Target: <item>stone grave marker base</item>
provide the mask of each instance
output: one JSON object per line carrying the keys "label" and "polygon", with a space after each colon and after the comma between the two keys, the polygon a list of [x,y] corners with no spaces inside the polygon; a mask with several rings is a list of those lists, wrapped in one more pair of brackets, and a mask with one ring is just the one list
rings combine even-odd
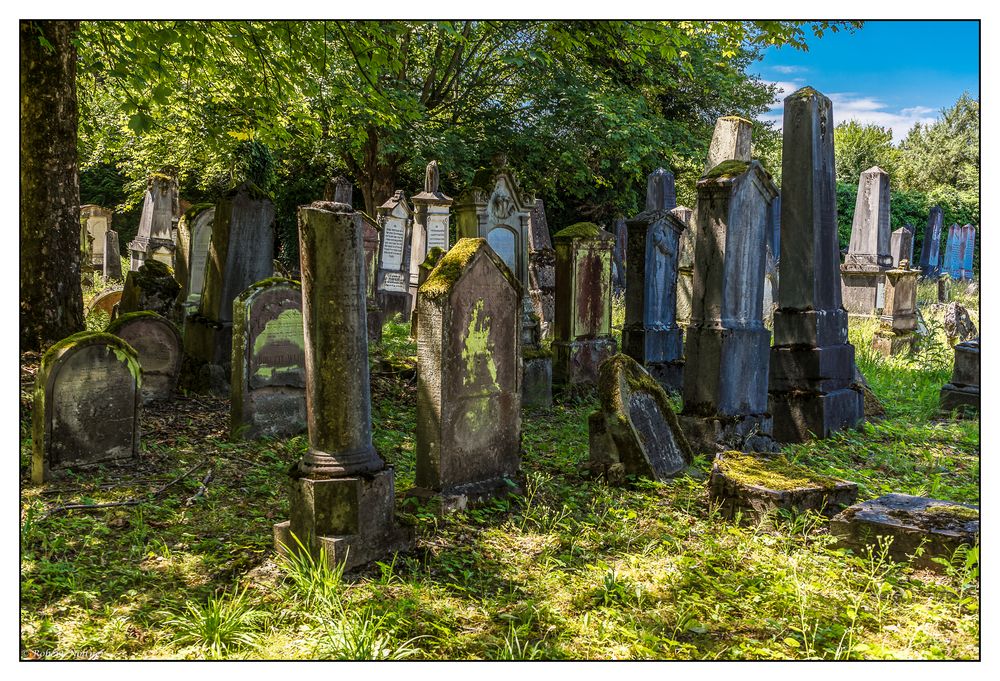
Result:
{"label": "stone grave marker base", "polygon": [[553,369],[553,381],[560,385],[576,385],[593,384],[597,382],[600,365],[617,352],[617,342],[612,338],[598,338],[590,340],[554,341],[551,346],[554,354]]}
{"label": "stone grave marker base", "polygon": [[292,534],[317,559],[322,549],[331,568],[343,562],[345,571],[366,564],[392,553],[411,550],[415,542],[412,529],[394,523],[394,470],[387,468],[368,476],[327,479],[301,478],[291,481],[291,520],[274,525],[273,530],[276,550],[281,556],[300,549]]}
{"label": "stone grave marker base", "polygon": [[912,352],[915,340],[915,334],[911,333],[900,334],[877,332],[873,339],[873,349],[885,357],[907,354]]}
{"label": "stone grave marker base", "polygon": [[675,361],[673,362],[650,362],[645,365],[647,372],[669,393],[680,394],[682,389],[683,381],[684,361]]}
{"label": "stone grave marker base", "polygon": [[954,410],[959,418],[966,417],[974,417],[978,415],[980,410],[980,390],[973,386],[959,386],[949,383],[943,386],[940,392],[940,413],[945,416],[950,416]]}
{"label": "stone grave marker base", "polygon": [[851,482],[816,474],[781,457],[771,459],[753,456],[733,451],[717,454],[709,480],[709,495],[712,500],[721,504],[721,512],[727,517],[733,517],[739,509],[756,517],[775,509],[802,511],[811,510],[830,515],[855,502],[857,497],[857,485]]}
{"label": "stone grave marker base", "polygon": [[523,358],[522,406],[547,407],[552,406],[552,359],[550,355]]}
{"label": "stone grave marker base", "polygon": [[974,546],[978,540],[980,529],[979,510],[975,507],[924,497],[893,493],[849,507],[831,520],[830,532],[839,539],[837,546],[851,549],[860,554],[866,546],[872,546],[874,551],[878,551],[878,536],[891,537],[892,541],[888,548],[889,556],[898,561],[906,561],[923,546],[922,555],[913,557],[913,566],[937,570],[943,567],[931,559],[935,557],[951,558],[957,548],[963,544]]}
{"label": "stone grave marker base", "polygon": [[881,307],[877,299],[879,287],[884,285],[885,275],[881,270],[871,271],[842,270],[842,293],[843,305],[850,315],[869,316],[874,314],[876,309]]}
{"label": "stone grave marker base", "polygon": [[801,442],[814,438],[827,438],[837,431],[858,426],[864,419],[864,398],[862,392],[853,388],[845,388],[827,393],[795,392],[791,391],[771,394],[769,409],[774,420],[772,435],[777,442]]}
{"label": "stone grave marker base", "polygon": [[440,491],[418,488],[413,488],[406,493],[407,499],[415,499],[422,506],[439,515],[481,506],[495,499],[510,495],[523,495],[523,483],[519,480],[508,478],[499,478],[494,480],[482,481],[456,486]]}
{"label": "stone grave marker base", "polygon": [[725,450],[731,450],[765,452],[777,452],[780,446],[768,435],[773,427],[772,420],[767,414],[759,414],[724,418],[716,416],[712,417],[703,417],[683,414],[678,417],[680,425],[693,450],[697,453],[713,454]]}

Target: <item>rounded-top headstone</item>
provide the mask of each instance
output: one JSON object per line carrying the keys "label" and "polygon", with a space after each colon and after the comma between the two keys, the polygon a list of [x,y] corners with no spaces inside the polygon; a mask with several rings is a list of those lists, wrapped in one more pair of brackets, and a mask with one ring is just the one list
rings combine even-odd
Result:
{"label": "rounded-top headstone", "polygon": [[156,401],[169,399],[177,385],[182,359],[182,350],[183,344],[181,335],[173,323],[157,313],[149,311],[142,311],[124,314],[109,324],[107,332],[123,339],[135,349],[142,371],[141,397],[144,404]]}
{"label": "rounded-top headstone", "polygon": [[136,351],[123,339],[107,333],[81,332],[56,343],[42,357],[34,388],[32,479],[38,485],[67,470],[135,458],[138,452],[140,395],[141,371]]}

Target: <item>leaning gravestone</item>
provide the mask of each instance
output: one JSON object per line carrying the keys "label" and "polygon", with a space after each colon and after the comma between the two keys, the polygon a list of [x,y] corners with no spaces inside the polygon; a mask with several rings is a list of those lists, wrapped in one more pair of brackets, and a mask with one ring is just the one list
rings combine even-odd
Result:
{"label": "leaning gravestone", "polygon": [[106,313],[110,319],[113,315],[114,309],[120,302],[123,292],[120,288],[103,292],[97,295],[91,302],[87,310],[87,316],[96,311]]}
{"label": "leaning gravestone", "polygon": [[44,355],[37,373],[34,394],[32,436],[33,440],[32,481],[39,485],[66,472],[99,464],[131,460],[138,457],[139,437],[138,418],[140,406],[139,388],[141,372],[135,350],[120,338],[106,333],[82,332],[66,338],[52,346]]}
{"label": "leaning gravestone", "polygon": [[182,341],[179,331],[170,321],[155,312],[143,311],[121,315],[108,325],[107,332],[121,338],[135,349],[142,372],[142,383],[140,391],[143,404],[170,398],[177,385],[182,357]]}
{"label": "leaning gravestone", "polygon": [[591,413],[588,420],[589,432],[590,469],[612,479],[626,475],[636,475],[662,481],[683,472],[693,459],[693,453],[670,406],[666,392],[636,361],[626,355],[618,354],[608,359],[601,365],[598,386],[600,409]]}
{"label": "leaning gravestone", "polygon": [[341,565],[348,570],[413,546],[412,534],[394,522],[394,470],[386,465],[373,446],[364,275],[364,250],[362,222],[349,203],[320,201],[299,208],[299,236],[302,283],[307,417],[309,448],[290,472],[290,520],[273,526],[275,543],[279,553],[299,552],[297,540],[314,561],[324,559],[330,567]]}
{"label": "leaning gravestone", "polygon": [[768,411],[773,415],[774,437],[781,442],[800,442],[814,436],[824,438],[841,429],[857,426],[864,419],[864,395],[852,386],[854,374],[854,347],[848,343],[847,328],[848,318],[842,304],[836,212],[836,190],[832,101],[815,90],[806,86],[784,100],[782,175],[780,284],[777,309],[774,314],[774,344],[771,350]]}
{"label": "leaning gravestone", "polygon": [[661,167],[648,176],[645,210],[627,223],[628,245],[625,296],[625,322],[622,334],[622,351],[641,364],[667,391],[680,392],[683,373],[683,351],[682,332],[676,323],[676,294],[679,240],[687,227],[672,211],[676,209],[674,175]]}
{"label": "leaning gravestone", "polygon": [[944,314],[944,329],[949,342],[953,344],[967,341],[977,337],[979,333],[967,309],[957,302],[952,302],[946,306]]}
{"label": "leaning gravestone", "polygon": [[416,456],[416,496],[435,497],[442,510],[461,509],[510,490],[519,468],[521,431],[520,351],[521,285],[483,238],[461,238],[432,271],[418,292],[418,365]]}
{"label": "leaning gravestone", "polygon": [[942,387],[940,394],[940,412],[949,416],[953,410],[962,415],[974,416],[980,412],[980,341],[976,339],[958,344],[955,348],[955,355],[952,378],[949,383]]}
{"label": "leaning gravestone", "polygon": [[861,556],[869,546],[876,556],[880,550],[879,537],[891,540],[886,551],[895,561],[906,562],[912,558],[915,567],[940,571],[944,569],[934,558],[952,559],[957,549],[963,545],[971,548],[979,543],[980,527],[980,513],[977,507],[924,497],[893,493],[849,507],[831,520],[829,533],[838,539],[837,547],[850,549]]}
{"label": "leaning gravestone", "polygon": [[848,253],[841,268],[843,305],[849,313],[870,316],[883,307],[884,301],[885,273],[892,265],[892,256],[890,252],[891,233],[890,220],[890,185],[888,173],[877,167],[872,167],[862,173],[860,177]]}
{"label": "leaning gravestone", "polygon": [[121,282],[123,280],[118,235],[114,230],[107,230],[105,233],[105,244],[103,254],[102,272],[105,279],[109,281]]}
{"label": "leaning gravestone", "polygon": [[171,314],[180,291],[180,286],[176,281],[172,271],[168,266],[157,260],[145,261],[136,271],[131,271],[127,274],[118,313],[123,314],[131,312],[150,311],[169,318]]}
{"label": "leaning gravestone", "polygon": [[231,389],[231,434],[234,439],[291,436],[306,431],[305,362],[301,287],[298,282],[281,278],[271,278],[253,284],[234,301],[233,320],[233,347]]}
{"label": "leaning gravestone", "polygon": [[556,258],[556,303],[555,338],[551,346],[554,355],[553,366],[553,382],[564,386],[587,385],[596,383],[601,363],[617,351],[616,342],[611,333],[611,288],[613,236],[592,223],[583,222],[567,227],[554,235]]}

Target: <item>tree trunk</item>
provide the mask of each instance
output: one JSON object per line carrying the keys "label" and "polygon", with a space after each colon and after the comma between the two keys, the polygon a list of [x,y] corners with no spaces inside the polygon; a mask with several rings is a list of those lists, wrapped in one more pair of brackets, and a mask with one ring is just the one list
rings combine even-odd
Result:
{"label": "tree trunk", "polygon": [[353,170],[356,174],[358,183],[363,195],[366,212],[374,218],[377,214],[377,208],[389,198],[394,192],[401,160],[394,154],[382,158],[380,152],[380,145],[377,132],[373,129],[368,129],[368,137],[363,149],[363,161],[359,164],[354,164]]}
{"label": "tree trunk", "polygon": [[33,21],[20,24],[20,350],[38,350],[84,328],[81,282],[81,235],[77,154],[78,113],[76,91],[76,49],[71,40],[78,28],[79,21]]}

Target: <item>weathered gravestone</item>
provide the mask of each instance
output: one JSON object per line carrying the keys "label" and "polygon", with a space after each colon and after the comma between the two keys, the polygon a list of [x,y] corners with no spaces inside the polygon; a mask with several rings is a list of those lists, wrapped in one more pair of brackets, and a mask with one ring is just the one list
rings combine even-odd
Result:
{"label": "weathered gravestone", "polygon": [[923,277],[937,277],[940,273],[940,265],[939,254],[941,234],[943,223],[943,211],[939,206],[935,206],[930,209],[927,224],[925,229],[921,252],[920,267]]}
{"label": "weathered gravestone", "polygon": [[966,224],[963,228],[964,232],[959,269],[959,279],[966,280],[971,280],[974,275],[973,271],[975,244],[976,240],[976,229],[970,224]]}
{"label": "weathered gravestone", "polygon": [[105,243],[102,255],[103,260],[102,265],[102,274],[106,280],[121,282],[123,278],[118,236],[117,232],[109,229],[105,233]]}
{"label": "weathered gravestone", "polygon": [[[627,253],[628,231],[627,224],[624,216],[618,216],[615,221],[613,231],[615,242],[613,254],[613,264],[612,281],[613,291],[617,294],[621,294],[625,291],[627,283],[626,267]],[[676,206],[671,205],[668,210]]]}
{"label": "weathered gravestone", "polygon": [[694,211],[684,206],[679,206],[672,211],[684,224],[686,228],[682,233],[679,244],[678,265],[678,277],[676,291],[676,318],[678,325],[682,328],[686,328],[690,321],[693,280],[694,252],[695,247],[693,238],[694,218]]}
{"label": "weathered gravestone", "polygon": [[630,474],[662,481],[682,473],[693,460],[693,452],[680,427],[664,390],[636,361],[624,354],[617,354],[601,364],[598,386],[600,409],[591,413],[588,420],[589,432],[590,469],[612,480]]}
{"label": "weathered gravestone", "polygon": [[432,161],[425,167],[425,178],[423,191],[411,198],[413,206],[413,223],[410,242],[410,291],[412,309],[416,308],[416,292],[419,287],[420,269],[431,249],[438,248],[447,253],[450,246],[450,207],[454,200],[440,191],[440,172],[436,161]]}
{"label": "weathered gravestone", "polygon": [[718,444],[730,449],[768,451],[773,448],[767,391],[770,333],[763,325],[762,312],[765,257],[765,230],[769,217],[769,204],[777,195],[776,187],[759,162],[725,161],[704,175],[698,182],[697,235],[691,320],[686,332],[682,425],[695,451],[715,452]]}
{"label": "weathered gravestone", "polygon": [[174,278],[174,274],[169,266],[155,259],[151,259],[143,263],[137,270],[128,272],[119,305],[119,314],[144,311],[151,311],[168,318],[171,316],[180,291],[180,286]]}
{"label": "weathered gravestone", "polygon": [[674,175],[661,167],[648,176],[645,210],[627,223],[628,245],[625,296],[625,321],[622,333],[622,351],[637,361],[668,391],[680,392],[683,375],[683,347],[682,330],[676,325],[676,296],[679,241],[687,225],[671,211],[676,207]]}
{"label": "weathered gravestone", "polygon": [[947,305],[944,314],[944,329],[950,343],[953,344],[970,340],[976,337],[979,333],[967,309],[957,302],[952,302]]}
{"label": "weathered gravestone", "polygon": [[611,335],[611,273],[613,236],[592,223],[577,223],[554,234],[556,257],[556,303],[555,338],[552,344],[553,360],[553,383],[566,386],[587,385],[596,383],[600,366],[603,361],[617,352],[616,342]]}
{"label": "weathered gravestone", "polygon": [[539,339],[548,339],[552,337],[555,317],[555,253],[552,244],[542,199],[536,199],[529,215],[528,229],[529,239],[529,286],[528,291],[534,312],[539,320]]}
{"label": "weathered gravestone", "polygon": [[138,457],[139,438],[138,417],[140,406],[139,388],[141,372],[135,350],[120,338],[106,333],[81,332],[56,343],[43,356],[37,373],[34,394],[32,434],[32,481],[39,485],[66,472],[98,464],[132,460]]}
{"label": "weathered gravestone", "polygon": [[520,350],[521,286],[509,269],[482,238],[459,240],[433,270],[418,292],[419,325],[417,343],[419,365],[416,444],[417,467],[415,496],[435,496],[442,510],[464,508],[512,489],[520,463],[521,419]]}
{"label": "weathered gravestone", "polygon": [[268,196],[252,185],[245,183],[229,192],[217,203],[213,220],[204,284],[197,312],[186,316],[184,333],[185,351],[191,360],[185,369],[189,386],[196,390],[208,390],[228,395],[232,345],[233,300],[249,286],[272,275],[275,208]]}
{"label": "weathered gravestone", "polygon": [[[87,257],[83,264],[86,268],[101,271],[104,264],[104,256],[106,245],[106,235],[111,226],[113,215],[113,211],[105,209],[100,206],[92,204],[85,204],[80,207],[81,220],[85,228],[89,245],[87,252]],[[120,270],[122,266],[118,262],[119,275],[117,279],[121,279]]]}
{"label": "weathered gravestone", "polygon": [[123,292],[120,288],[103,292],[94,297],[87,309],[87,315],[97,311],[107,314],[109,318],[113,316],[114,308],[119,305]]}
{"label": "weathered gravestone", "polygon": [[204,287],[216,205],[208,203],[195,204],[185,212],[178,225],[177,277],[181,287],[180,302],[186,314],[197,310]]}
{"label": "weathered gravestone", "polygon": [[[418,277],[418,287],[423,284],[442,258],[444,257],[446,251],[439,247],[433,247],[428,251],[423,263],[421,263],[420,270]],[[411,326],[410,337],[416,339],[417,337],[418,320],[419,316],[417,307],[415,308],[411,316]]]}
{"label": "weathered gravestone", "polygon": [[951,299],[951,291],[952,287],[951,282],[951,277],[945,273],[942,273],[937,280],[937,299],[938,303],[948,303]]}
{"label": "weathered gravestone", "polygon": [[903,494],[890,494],[852,506],[833,518],[830,524],[830,534],[837,538],[837,547],[851,549],[862,557],[869,548],[876,557],[880,551],[880,537],[883,543],[888,542],[888,555],[896,561],[907,562],[912,559],[914,567],[941,571],[945,568],[933,558],[943,558],[950,561],[959,547],[963,545],[971,548],[979,543],[980,527],[979,508],[941,500]]}
{"label": "weathered gravestone", "polygon": [[836,213],[836,192],[832,101],[808,86],[785,98],[784,106],[779,305],[774,314],[774,345],[770,356],[769,410],[773,417],[775,438],[782,442],[799,442],[814,436],[824,438],[841,429],[862,423],[864,403],[862,392],[852,387],[854,372],[854,350],[847,338],[847,314],[842,305]]}
{"label": "weathered gravestone", "polygon": [[900,268],[900,263],[905,260],[908,264],[912,255],[913,243],[912,231],[905,226],[892,232],[891,237],[890,251],[892,259],[892,266],[895,268]]}
{"label": "weathered gravestone", "polygon": [[376,297],[376,286],[378,270],[379,247],[381,235],[378,222],[363,211],[356,211],[361,218],[362,222],[365,263],[365,282],[367,317],[367,329],[369,344],[382,341],[383,316]]}
{"label": "weathered gravestone", "polygon": [[979,338],[961,343],[955,346],[955,357],[951,381],[943,386],[940,393],[940,410],[942,414],[949,415],[955,410],[961,415],[974,416],[980,412],[980,345]]}
{"label": "weathered gravestone", "polygon": [[148,259],[155,259],[173,269],[175,265],[175,254],[176,246],[173,234],[176,223],[180,216],[177,178],[163,174],[153,174],[148,178],[145,196],[136,237],[128,246],[130,251],[130,270],[137,271]]}
{"label": "weathered gravestone", "polygon": [[855,483],[815,473],[801,466],[789,462],[782,456],[771,458],[756,457],[736,451],[727,451],[716,456],[709,481],[709,498],[720,505],[720,510],[725,517],[731,518],[738,512],[745,512],[756,518],[778,509],[799,512],[810,510],[829,515],[833,515],[856,501],[858,488]]}
{"label": "weathered gravestone", "polygon": [[269,278],[251,285],[234,301],[233,320],[233,346],[231,388],[231,436],[235,439],[250,439],[296,435],[306,430],[305,361],[301,287],[298,282],[282,278]]}
{"label": "weathered gravestone", "polygon": [[953,280],[959,278],[960,260],[961,240],[964,233],[961,227],[957,223],[949,227],[942,267],[942,274],[948,274]]}
{"label": "weathered gravestone", "polygon": [[142,372],[142,380],[140,394],[144,404],[156,401],[169,399],[177,385],[182,358],[182,338],[174,324],[164,317],[154,312],[141,311],[121,315],[109,324],[106,331],[126,341],[136,352]]}
{"label": "weathered gravestone", "polygon": [[877,167],[872,167],[862,173],[860,178],[848,252],[844,263],[841,268],[843,305],[850,314],[871,315],[884,306],[885,271],[893,265],[890,250],[890,185],[888,173]]}
{"label": "weathered gravestone", "polygon": [[331,566],[342,564],[347,570],[412,546],[412,534],[394,523],[394,472],[379,456],[372,443],[370,389],[364,281],[364,254],[362,222],[349,203],[320,201],[299,208],[300,263],[302,282],[307,418],[310,447],[291,472],[290,520],[274,526],[276,549],[282,553],[298,551],[299,542],[314,560],[323,555]]}
{"label": "weathered gravestone", "polygon": [[779,279],[780,245],[780,212],[781,198],[780,194],[771,201],[769,216],[765,233],[766,248],[765,269],[765,275],[763,285],[763,301],[762,308],[765,324],[769,327],[773,325],[773,315],[777,302]]}
{"label": "weathered gravestone", "polygon": [[918,263],[913,259],[916,235],[916,229],[912,224],[906,223],[903,228],[909,231],[910,235],[908,240],[909,246],[909,252],[904,257],[910,264],[911,268],[919,270]]}
{"label": "weathered gravestone", "polygon": [[409,277],[411,257],[410,244],[410,234],[412,226],[412,211],[402,190],[398,191],[378,208],[378,219],[382,229],[381,252],[376,286],[380,302],[380,308],[387,319],[399,313],[404,321],[408,320],[412,309],[412,304],[409,289]]}
{"label": "weathered gravestone", "polygon": [[911,352],[916,338],[917,320],[917,285],[918,271],[910,269],[907,261],[903,260],[903,268],[886,270],[885,275],[885,300],[880,319],[880,327],[873,338],[873,348],[885,357]]}

